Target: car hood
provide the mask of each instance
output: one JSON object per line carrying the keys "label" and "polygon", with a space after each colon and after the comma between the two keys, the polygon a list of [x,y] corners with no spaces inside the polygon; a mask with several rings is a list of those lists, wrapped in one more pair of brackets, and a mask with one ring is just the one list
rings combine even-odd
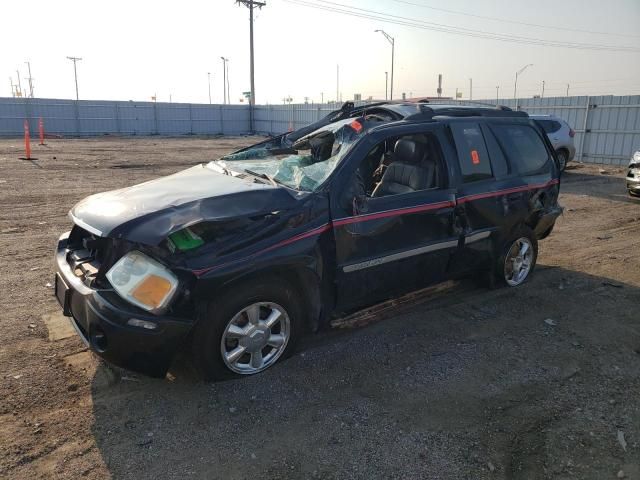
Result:
{"label": "car hood", "polygon": [[296,193],[287,189],[254,181],[254,177],[247,175],[230,176],[218,171],[211,164],[196,166],[175,174],[125,188],[92,195],[82,200],[71,209],[70,216],[74,223],[96,235],[122,239],[156,246],[169,235],[183,228],[205,221],[215,221],[288,209],[296,204]]}

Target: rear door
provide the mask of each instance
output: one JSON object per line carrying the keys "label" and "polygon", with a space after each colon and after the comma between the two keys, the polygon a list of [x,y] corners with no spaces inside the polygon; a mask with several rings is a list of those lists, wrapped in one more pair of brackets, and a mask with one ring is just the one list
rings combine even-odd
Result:
{"label": "rear door", "polygon": [[530,220],[532,206],[541,193],[558,186],[551,155],[537,129],[528,121],[505,119],[477,120],[461,119],[451,121],[450,126],[457,150],[460,182],[457,198],[458,212],[464,220],[464,245],[456,258],[455,267],[462,270],[476,268],[490,260],[493,242],[502,243],[514,227]]}

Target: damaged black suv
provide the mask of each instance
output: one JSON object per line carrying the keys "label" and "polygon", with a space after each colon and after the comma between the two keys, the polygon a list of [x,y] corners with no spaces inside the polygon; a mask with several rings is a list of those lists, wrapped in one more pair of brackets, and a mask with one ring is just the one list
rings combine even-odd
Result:
{"label": "damaged black suv", "polygon": [[164,376],[176,351],[186,345],[206,378],[223,378],[261,372],[291,352],[302,334],[324,327],[331,317],[449,278],[479,273],[513,287],[526,281],[536,263],[538,240],[550,233],[561,210],[557,203],[560,179],[557,158],[543,131],[525,113],[499,108],[400,103],[381,103],[358,108],[349,103],[311,126],[270,139],[211,162],[129,188],[93,195],[79,202],[70,212],[74,229],[62,235],[57,246],[55,288],[57,298],[79,334],[94,352],[112,363],[155,376]]}

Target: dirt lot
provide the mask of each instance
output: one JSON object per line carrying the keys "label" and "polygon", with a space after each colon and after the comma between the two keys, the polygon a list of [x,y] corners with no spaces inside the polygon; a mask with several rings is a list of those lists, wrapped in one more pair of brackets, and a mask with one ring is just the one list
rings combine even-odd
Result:
{"label": "dirt lot", "polygon": [[399,306],[366,326],[338,329],[307,338],[295,356],[257,377],[215,384],[202,383],[180,360],[167,380],[153,380],[109,367],[96,360],[58,317],[59,310],[50,285],[53,273],[52,254],[58,234],[69,228],[68,209],[87,194],[133,184],[205,161],[253,140],[245,138],[201,139],[108,139],[50,140],[47,146],[34,148],[35,161],[19,160],[21,141],[0,139],[0,478],[266,478],[532,479],[543,478],[640,478],[640,202],[626,198],[621,169],[577,165],[565,174],[561,198],[566,210],[551,237],[540,244],[539,265],[530,283],[517,289],[486,290],[464,281],[420,304]]}

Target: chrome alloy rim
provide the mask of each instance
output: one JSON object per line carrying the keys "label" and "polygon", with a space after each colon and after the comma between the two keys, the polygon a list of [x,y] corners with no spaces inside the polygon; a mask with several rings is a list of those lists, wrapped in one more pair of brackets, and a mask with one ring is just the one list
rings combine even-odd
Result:
{"label": "chrome alloy rim", "polygon": [[509,286],[516,286],[521,284],[527,277],[531,269],[534,253],[531,241],[525,237],[521,237],[514,242],[508,252],[505,259],[504,270],[505,280]]}
{"label": "chrome alloy rim", "polygon": [[254,374],[264,370],[276,362],[285,350],[290,336],[290,320],[284,308],[277,304],[269,302],[257,302],[246,307],[235,315],[228,324],[222,336],[221,343],[221,355],[226,366],[235,373],[244,374]]}

